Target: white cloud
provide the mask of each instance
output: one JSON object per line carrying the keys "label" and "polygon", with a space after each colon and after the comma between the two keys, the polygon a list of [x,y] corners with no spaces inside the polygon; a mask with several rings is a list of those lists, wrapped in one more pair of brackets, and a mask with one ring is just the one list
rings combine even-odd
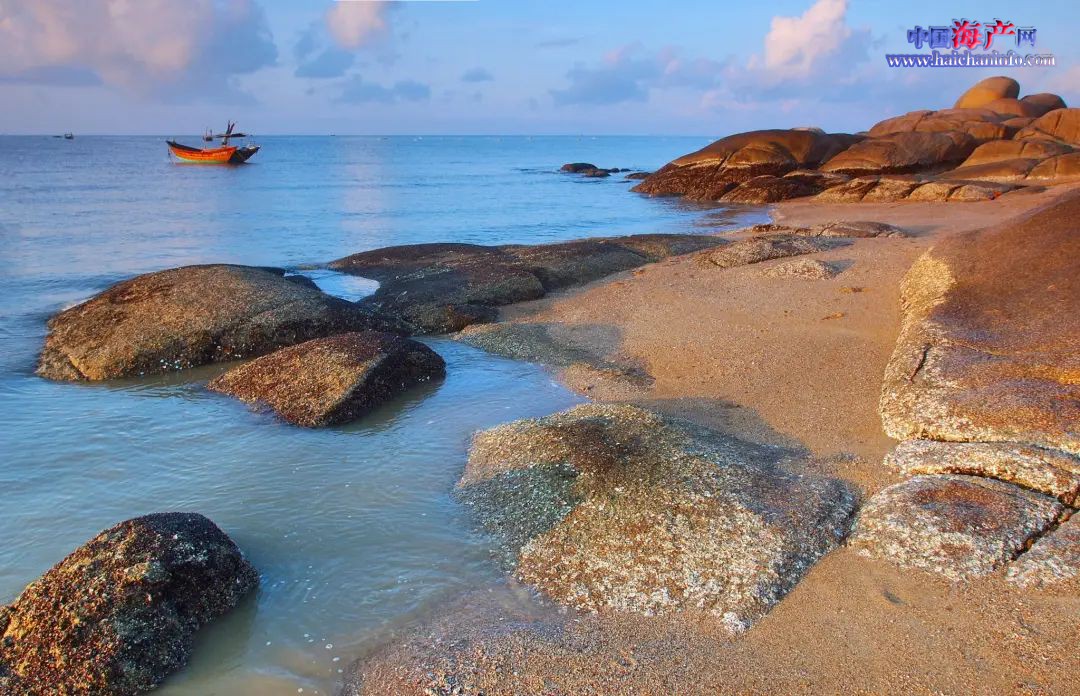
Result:
{"label": "white cloud", "polygon": [[219,78],[252,71],[275,62],[277,53],[260,7],[250,0],[192,0],[182,3],[169,0],[36,0],[0,0],[0,74],[10,77],[44,75],[57,68],[90,71],[106,84],[146,92],[173,85],[190,86],[196,77]]}
{"label": "white cloud", "polygon": [[799,17],[773,17],[769,31],[764,40],[764,57],[763,66],[767,71],[791,77],[808,77],[816,72],[836,55],[843,52],[845,45],[852,37],[853,33],[846,23],[847,0],[818,0]]}
{"label": "white cloud", "polygon": [[349,0],[336,2],[327,12],[325,18],[329,32],[340,47],[351,50],[359,48],[371,38],[380,34],[387,29],[386,15],[389,3],[379,0]]}

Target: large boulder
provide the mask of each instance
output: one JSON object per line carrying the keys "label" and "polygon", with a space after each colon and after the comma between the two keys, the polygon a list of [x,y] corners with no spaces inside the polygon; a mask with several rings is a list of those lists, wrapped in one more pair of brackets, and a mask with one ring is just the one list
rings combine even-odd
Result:
{"label": "large boulder", "polygon": [[588,404],[541,419],[517,421],[475,435],[458,494],[483,526],[496,535],[506,561],[517,577],[561,604],[592,611],[621,611],[654,614],[694,608],[716,616],[731,632],[745,630],[788,592],[817,559],[843,538],[855,506],[855,496],[841,481],[785,471],[773,451],[631,406]]}
{"label": "large boulder", "polygon": [[720,249],[708,251],[703,254],[703,259],[706,263],[724,268],[746,265],[774,259],[815,253],[843,246],[849,242],[832,238],[783,234],[766,234],[740,240]]}
{"label": "large boulder", "polygon": [[828,160],[820,167],[822,171],[854,175],[910,173],[940,168],[965,160],[977,146],[977,141],[970,135],[961,131],[949,130],[935,132],[914,131],[893,133],[860,141]]}
{"label": "large boulder", "polygon": [[117,284],[85,302],[55,315],[48,323],[49,332],[36,372],[47,378],[61,380],[95,380],[163,373],[206,364],[254,356],[316,337],[361,329],[398,330],[398,325],[354,304],[325,294],[306,285],[288,280],[282,270],[232,265],[185,266],[139,276]]}
{"label": "large boulder", "polygon": [[1026,179],[1034,183],[1057,183],[1075,181],[1080,179],[1080,152],[1073,152],[1049,158],[1038,163],[1028,172]]}
{"label": "large boulder", "polygon": [[258,575],[231,540],[207,518],[193,513],[163,513],[130,519],[100,533],[34,582],[10,605],[0,608],[0,693],[25,696],[64,694],[105,694],[127,696],[151,690],[188,660],[196,630],[227,612],[258,585]]}
{"label": "large boulder", "polygon": [[792,178],[785,176],[761,175],[741,183],[720,197],[721,201],[725,202],[749,204],[761,204],[777,202],[794,198],[808,196],[818,193],[821,189],[803,180]]}
{"label": "large boulder", "polygon": [[998,99],[1007,98],[1016,99],[1019,95],[1020,86],[1018,82],[1011,78],[1003,76],[996,76],[981,80],[962,94],[954,104],[954,108],[982,108]]}
{"label": "large boulder", "polygon": [[1055,499],[995,480],[961,475],[915,476],[881,491],[864,504],[849,543],[862,555],[883,558],[904,567],[920,568],[954,580],[963,580],[987,574],[1010,561],[1025,549],[1028,544],[1052,526],[1065,508]]}
{"label": "large boulder", "polygon": [[998,140],[979,145],[961,165],[963,167],[1021,158],[1040,161],[1058,155],[1072,152],[1073,148],[1065,144],[1044,140]]}
{"label": "large boulder", "polygon": [[495,320],[494,307],[540,298],[549,292],[588,282],[665,258],[724,244],[723,240],[711,236],[647,234],[623,237],[587,239],[554,244],[490,246],[444,243],[395,246],[355,254],[332,262],[330,267],[343,272],[371,278],[380,282],[379,290],[359,303],[373,312],[400,317],[416,333],[445,333],[459,330],[470,324]]}
{"label": "large boulder", "polygon": [[845,134],[828,134],[811,130],[786,130],[776,129],[740,133],[723,138],[697,151],[674,160],[636,186],[632,191],[653,195],[678,195],[694,200],[715,201],[737,185],[756,176],[767,175],[777,177],[798,169],[813,168],[860,138]]}
{"label": "large boulder", "polygon": [[998,98],[986,104],[984,108],[988,109],[996,113],[1010,116],[1029,117],[1034,117],[1041,116],[1045,111],[1034,104],[1014,98]]}
{"label": "large boulder", "polygon": [[1051,111],[1068,107],[1063,99],[1058,95],[1050,93],[1038,93],[1023,97],[1019,100],[1035,110],[1034,116],[1041,116]]}
{"label": "large boulder", "polygon": [[1036,119],[1016,134],[1013,138],[1018,140],[1029,139],[1048,139],[1060,142],[1075,147],[1080,147],[1080,108],[1063,108],[1051,111]]}
{"label": "large boulder", "polygon": [[419,383],[445,376],[445,362],[434,351],[417,341],[379,332],[355,332],[317,339],[279,350],[233,369],[211,381],[208,386],[211,390],[229,394],[249,403],[267,406],[289,423],[307,427],[316,427],[342,423],[354,420],[382,402]]}
{"label": "large boulder", "polygon": [[1009,221],[988,229],[959,234],[944,240],[921,257],[905,277],[902,289],[903,321],[896,348],[887,368],[880,407],[886,433],[897,439],[1021,442],[1080,455],[1080,349],[1080,193],[1072,193],[1020,221]]}
{"label": "large boulder", "polygon": [[872,126],[868,132],[871,137],[876,137],[907,132],[936,132],[957,131],[967,133],[978,143],[986,142],[1007,137],[1008,129],[1003,123],[1006,115],[985,108],[983,109],[947,109],[936,111],[922,110],[887,119]]}

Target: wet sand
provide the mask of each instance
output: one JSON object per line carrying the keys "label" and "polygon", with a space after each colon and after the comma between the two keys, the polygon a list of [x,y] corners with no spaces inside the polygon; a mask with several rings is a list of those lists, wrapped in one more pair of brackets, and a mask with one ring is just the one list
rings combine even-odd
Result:
{"label": "wet sand", "polygon": [[[429,625],[356,665],[366,693],[454,693],[521,694],[814,693],[1080,693],[1080,594],[1075,586],[1050,591],[1018,590],[997,574],[962,585],[869,559],[842,547],[819,562],[764,620],[738,638],[728,637],[707,620],[687,615],[654,619],[622,615],[575,615],[553,609],[538,614],[537,602],[513,584],[476,592],[442,611]],[[904,203],[835,205],[795,202],[780,203],[772,212],[776,222],[797,225],[837,220],[875,220],[910,230],[912,237],[857,239],[851,245],[812,255],[843,270],[832,279],[766,278],[761,271],[780,260],[727,269],[707,266],[692,255],[672,259],[561,295],[504,309],[504,321],[546,324],[559,341],[649,373],[653,380],[646,387],[574,367],[558,370],[563,382],[594,399],[629,401],[694,420],[747,440],[784,445],[805,451],[807,466],[850,480],[867,496],[899,478],[880,464],[893,442],[882,431],[878,410],[882,376],[899,331],[899,282],[913,261],[939,238],[1026,214],[1064,192],[1063,188],[980,203]]]}

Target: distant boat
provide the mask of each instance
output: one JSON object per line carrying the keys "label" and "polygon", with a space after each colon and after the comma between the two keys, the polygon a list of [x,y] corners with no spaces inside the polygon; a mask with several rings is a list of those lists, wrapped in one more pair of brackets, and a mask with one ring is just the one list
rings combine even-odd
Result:
{"label": "distant boat", "polygon": [[73,134],[69,132],[70,133],[65,133],[63,137],[67,140],[71,140],[75,139]]}
{"label": "distant boat", "polygon": [[222,147],[202,149],[181,144],[173,140],[166,141],[172,155],[184,161],[208,164],[236,164],[245,162],[260,150],[260,145],[229,146],[228,141],[233,138],[246,138],[247,134],[234,132],[235,122],[229,122],[225,134],[214,135],[209,130],[204,134],[203,139],[209,142],[218,137],[222,143]]}

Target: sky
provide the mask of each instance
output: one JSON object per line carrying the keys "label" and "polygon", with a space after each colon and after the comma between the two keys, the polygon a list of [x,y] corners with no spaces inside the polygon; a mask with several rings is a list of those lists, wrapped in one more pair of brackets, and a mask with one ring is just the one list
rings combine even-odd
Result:
{"label": "sky", "polygon": [[[967,86],[989,75],[1006,74],[1020,80],[1022,94],[1051,91],[1080,106],[1080,2],[974,2],[839,0],[773,0],[769,2],[674,0],[322,0],[0,0],[0,133],[195,134],[233,119],[246,131],[261,134],[623,134],[717,135],[768,127],[818,126],[830,131],[859,131],[886,117],[917,109],[949,107]],[[1048,68],[889,68],[884,54],[918,52],[907,40],[908,28],[950,24],[958,18],[987,23],[998,19],[1037,30],[1034,53],[1055,55],[1057,66]]]}

